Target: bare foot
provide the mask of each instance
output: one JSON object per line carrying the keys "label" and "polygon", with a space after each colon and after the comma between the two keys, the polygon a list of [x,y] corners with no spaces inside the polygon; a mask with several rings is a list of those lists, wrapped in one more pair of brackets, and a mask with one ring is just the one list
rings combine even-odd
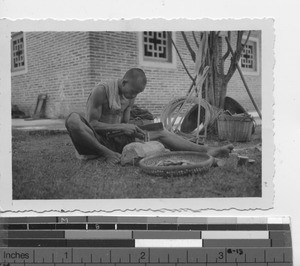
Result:
{"label": "bare foot", "polygon": [[223,157],[228,157],[230,152],[233,150],[234,146],[231,144],[226,145],[221,147],[210,147],[207,153],[212,156],[214,157],[225,158]]}
{"label": "bare foot", "polygon": [[120,154],[116,152],[112,152],[111,154],[105,155],[106,161],[107,162],[110,164],[112,164],[112,165],[120,163],[121,158],[121,154]]}

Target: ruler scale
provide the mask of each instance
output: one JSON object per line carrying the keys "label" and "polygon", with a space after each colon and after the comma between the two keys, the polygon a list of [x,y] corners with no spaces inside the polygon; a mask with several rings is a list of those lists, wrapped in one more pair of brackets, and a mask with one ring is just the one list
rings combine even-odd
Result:
{"label": "ruler scale", "polygon": [[130,217],[84,216],[72,217],[14,217],[0,218],[0,266],[35,265],[51,266],[66,265],[80,265],[127,266],[131,265],[152,266],[287,266],[293,265],[290,221],[289,217],[207,217]]}

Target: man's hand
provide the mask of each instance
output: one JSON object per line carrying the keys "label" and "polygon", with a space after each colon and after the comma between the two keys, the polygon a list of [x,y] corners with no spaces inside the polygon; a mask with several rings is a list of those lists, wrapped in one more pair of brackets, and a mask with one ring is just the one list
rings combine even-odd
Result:
{"label": "man's hand", "polygon": [[143,139],[146,134],[144,131],[137,126],[133,124],[123,124],[122,127],[122,132],[123,130],[124,134],[129,135],[133,135],[138,138]]}

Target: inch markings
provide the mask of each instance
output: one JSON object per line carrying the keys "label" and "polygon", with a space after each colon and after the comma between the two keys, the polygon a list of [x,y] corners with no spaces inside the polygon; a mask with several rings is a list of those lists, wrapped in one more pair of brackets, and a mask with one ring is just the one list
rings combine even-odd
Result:
{"label": "inch markings", "polygon": [[37,266],[60,266],[64,265],[107,266],[127,266],[131,265],[150,266],[292,266],[292,244],[289,218],[244,217],[239,218],[231,217],[212,217],[208,218],[184,217],[180,218],[172,217],[85,217],[62,217],[24,217],[0,218],[0,266]]}
{"label": "inch markings", "polygon": [[190,264],[207,263],[246,263],[254,265],[257,263],[292,263],[292,248],[242,248],[237,248],[173,248],[111,248],[50,248],[38,248],[34,249],[26,248],[19,249],[15,248],[0,248],[0,263],[44,264],[51,263],[98,263],[100,262],[104,264],[123,263],[131,264],[146,263],[150,264],[157,263],[186,263]]}

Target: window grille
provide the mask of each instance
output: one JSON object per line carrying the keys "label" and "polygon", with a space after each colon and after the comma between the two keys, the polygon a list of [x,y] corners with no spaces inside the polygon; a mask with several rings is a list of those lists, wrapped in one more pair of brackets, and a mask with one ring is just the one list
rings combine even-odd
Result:
{"label": "window grille", "polygon": [[256,52],[256,47],[255,42],[248,41],[248,42],[245,46],[243,51],[241,55],[241,67],[246,70],[251,71],[251,70],[256,71],[257,69],[257,64],[256,59],[257,61]]}
{"label": "window grille", "polygon": [[156,61],[167,62],[171,62],[172,60],[172,56],[171,41],[167,33],[168,32],[158,32],[148,31],[150,32],[145,31],[144,33],[143,31],[143,50],[144,60]]}
{"label": "window grille", "polygon": [[24,35],[23,33],[19,33],[17,34],[12,36],[11,44],[11,48],[12,66],[12,71],[15,72],[19,71],[20,70],[24,70],[26,65],[25,54],[25,50]]}

